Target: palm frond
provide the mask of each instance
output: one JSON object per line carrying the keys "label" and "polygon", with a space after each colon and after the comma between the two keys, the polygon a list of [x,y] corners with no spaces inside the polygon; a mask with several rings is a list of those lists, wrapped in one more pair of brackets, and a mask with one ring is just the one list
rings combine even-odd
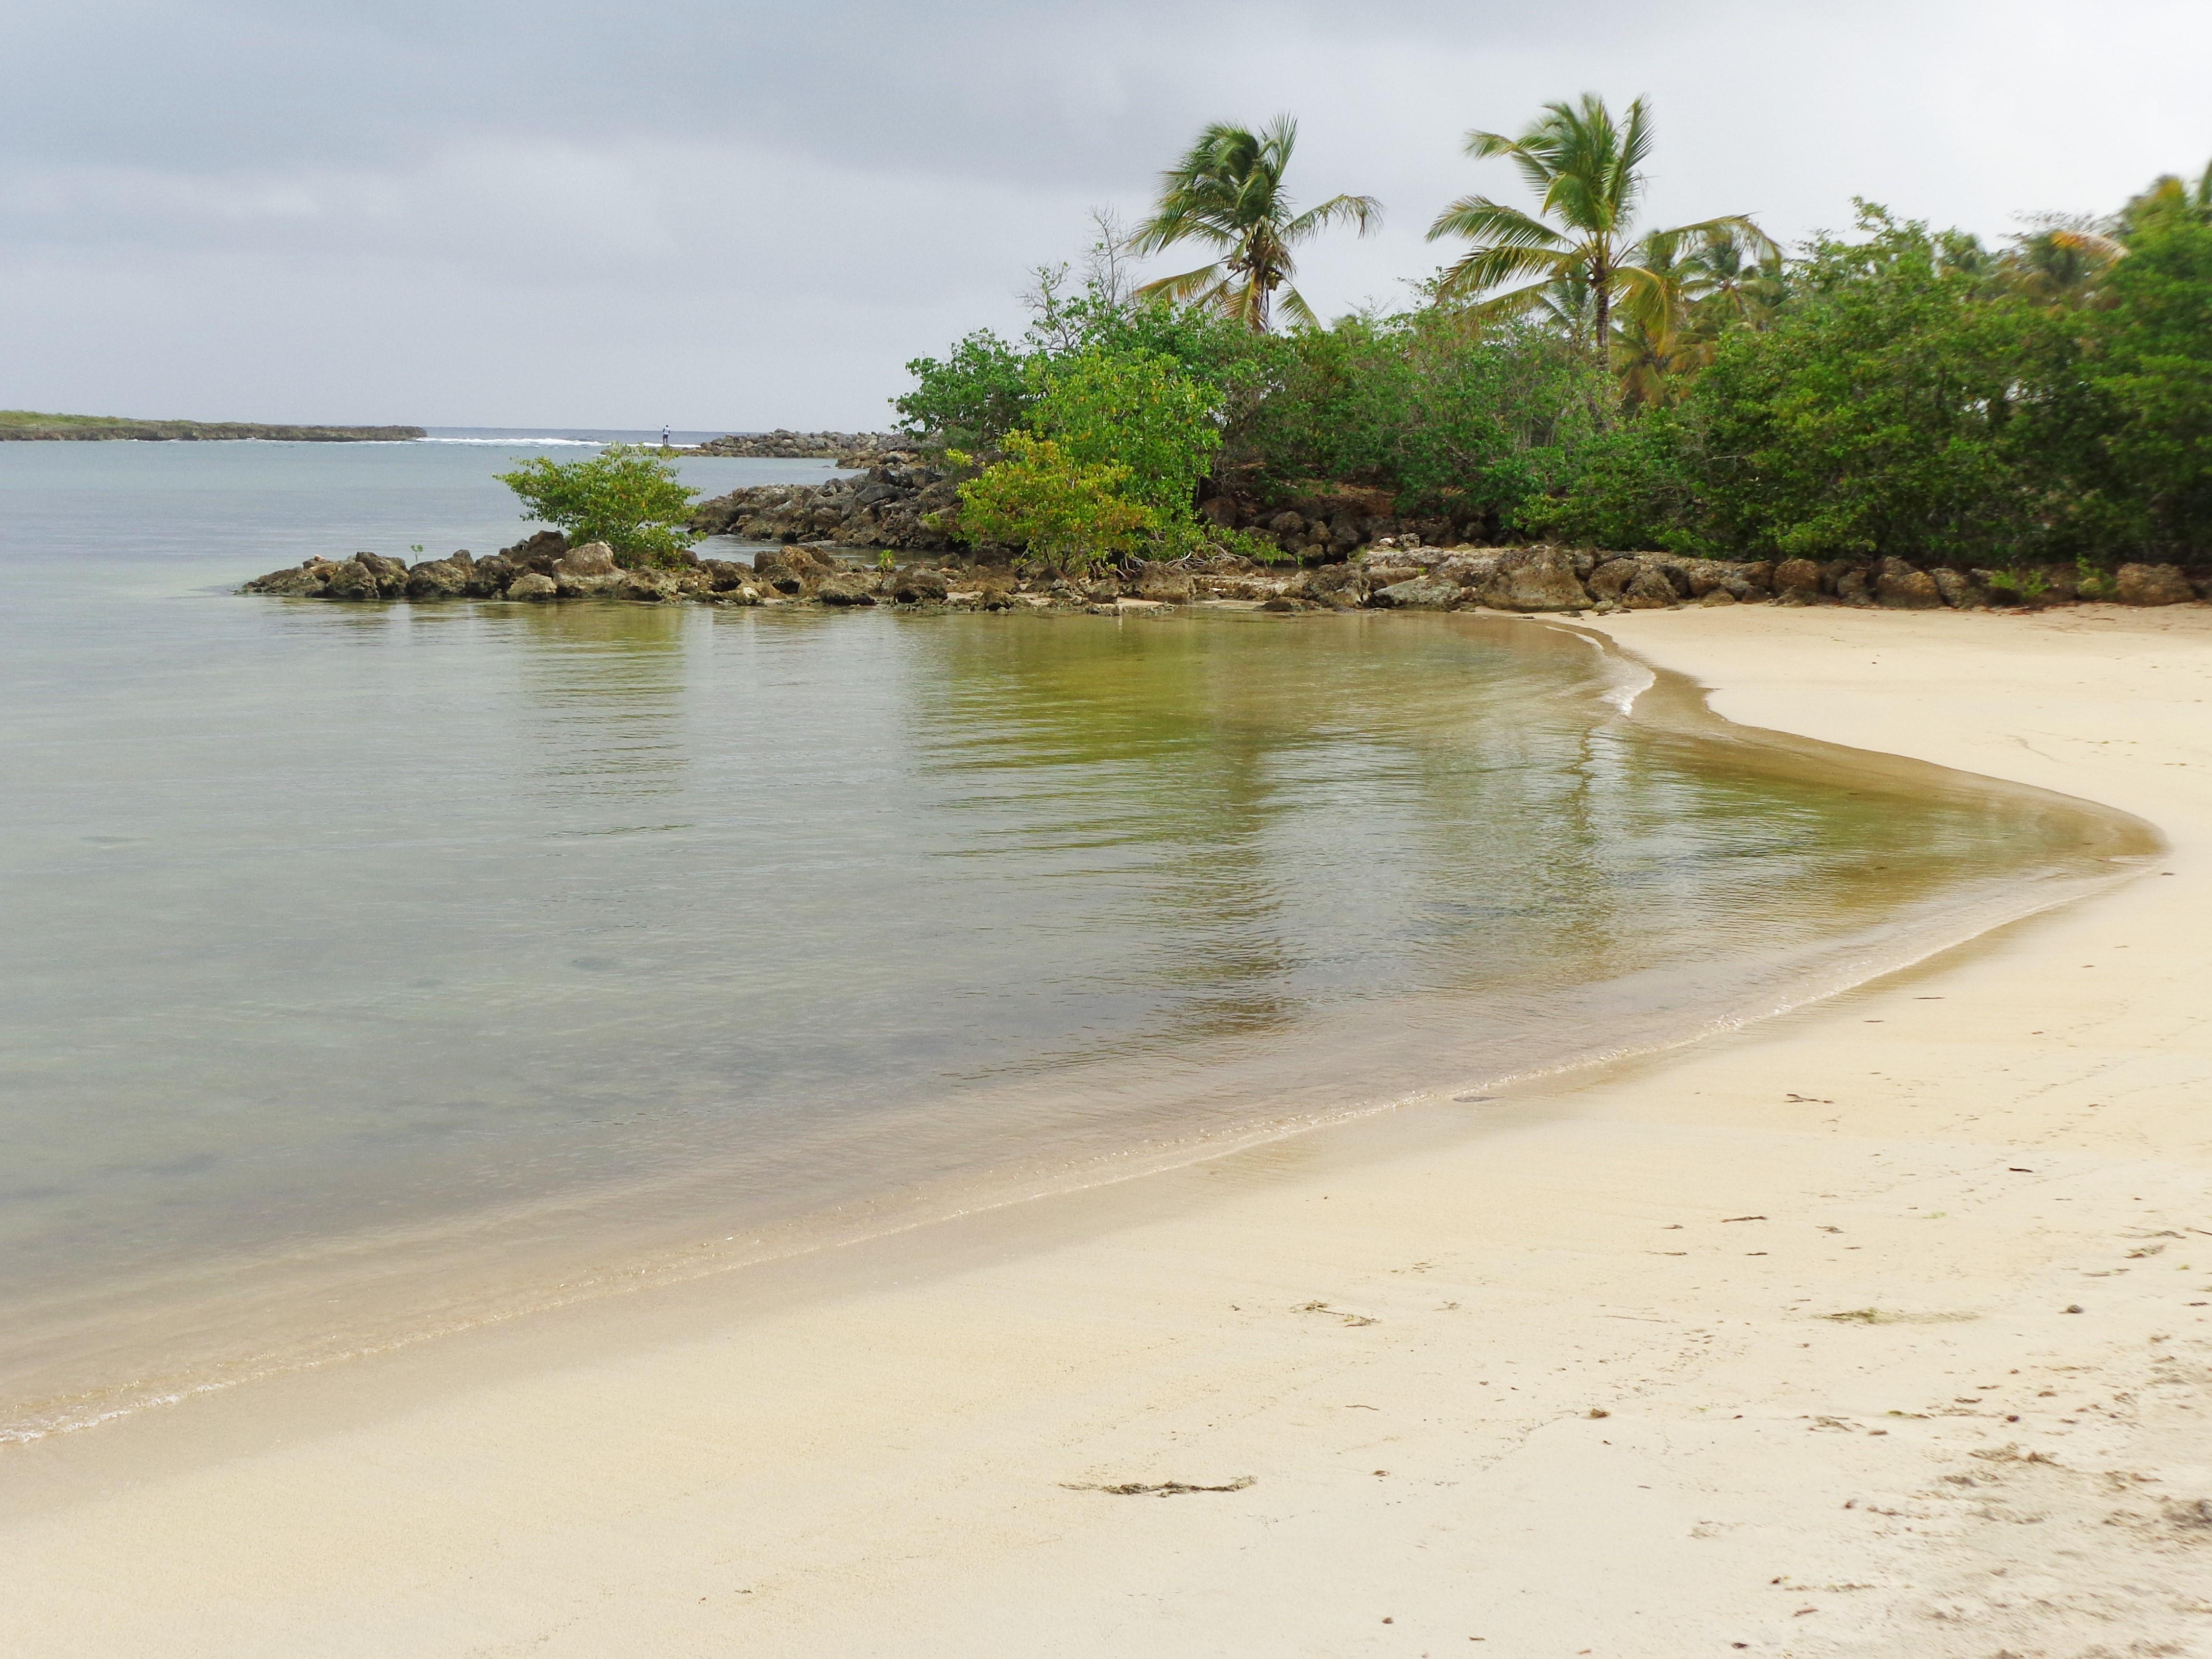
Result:
{"label": "palm frond", "polygon": [[1557,283],[1547,280],[1487,297],[1465,307],[1462,314],[1474,321],[1490,321],[1525,315],[1533,311],[1553,307],[1558,286]]}
{"label": "palm frond", "polygon": [[1466,135],[1464,152],[1474,159],[1489,159],[1503,155],[1511,160],[1528,187],[1540,197],[1547,191],[1552,174],[1544,159],[1530,149],[1525,142],[1492,132],[1474,131]]}
{"label": "palm frond", "polygon": [[1614,268],[1613,275],[1620,295],[1619,307],[1655,332],[1673,326],[1680,289],[1668,272],[1641,264],[1626,264]]}
{"label": "palm frond", "polygon": [[1723,237],[1740,238],[1760,259],[1780,253],[1779,246],[1747,216],[1724,216],[1673,228],[1668,234],[1685,238],[1697,237],[1710,240]]}
{"label": "palm frond", "polygon": [[1291,221],[1283,228],[1282,239],[1285,244],[1305,240],[1333,223],[1347,221],[1357,224],[1358,235],[1365,236],[1380,225],[1383,206],[1376,197],[1339,194]]}
{"label": "palm frond", "polygon": [[1563,249],[1569,245],[1565,237],[1522,210],[1480,196],[1469,196],[1450,204],[1435,220],[1425,237],[1430,241],[1453,235],[1489,245]]}
{"label": "palm frond", "polygon": [[1470,298],[1502,283],[1523,276],[1539,276],[1542,282],[1554,282],[1571,273],[1582,262],[1571,252],[1527,247],[1492,246],[1474,248],[1448,269],[1437,283],[1438,296],[1449,299]]}
{"label": "palm frond", "polygon": [[[1618,223],[1631,221],[1642,199],[1644,165],[1649,158],[1652,141],[1648,108],[1640,96],[1627,107],[1626,118],[1613,138],[1606,192]],[[1596,104],[1597,112],[1603,113],[1603,105]]]}
{"label": "palm frond", "polygon": [[1298,322],[1310,327],[1320,327],[1320,320],[1302,295],[1293,287],[1285,286],[1279,297],[1279,308]]}
{"label": "palm frond", "polygon": [[1216,291],[1227,286],[1222,265],[1218,263],[1183,273],[1160,278],[1142,284],[1135,290],[1139,298],[1164,298],[1177,304],[1197,303],[1211,299]]}

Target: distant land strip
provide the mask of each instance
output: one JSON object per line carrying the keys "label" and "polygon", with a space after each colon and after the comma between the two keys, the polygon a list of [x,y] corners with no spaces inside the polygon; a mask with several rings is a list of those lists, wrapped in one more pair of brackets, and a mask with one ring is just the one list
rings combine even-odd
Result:
{"label": "distant land strip", "polygon": [[282,425],[58,415],[21,410],[0,410],[0,441],[198,441],[252,440],[317,442],[399,441],[424,439],[425,428],[415,426],[359,426]]}

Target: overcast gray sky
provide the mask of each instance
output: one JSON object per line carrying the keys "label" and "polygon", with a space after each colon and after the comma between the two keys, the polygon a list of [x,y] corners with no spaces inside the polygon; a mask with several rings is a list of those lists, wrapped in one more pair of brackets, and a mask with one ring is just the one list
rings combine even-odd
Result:
{"label": "overcast gray sky", "polygon": [[1594,89],[1616,102],[1649,95],[1658,122],[1650,212],[1656,222],[1749,210],[1785,239],[1847,223],[1853,194],[1997,238],[2023,210],[2106,210],[2160,172],[2200,170],[2212,156],[2212,7],[2201,0],[1824,0],[1361,3],[844,3],[572,0],[70,0],[0,15],[0,405],[74,411],[222,418],[744,428],[882,425],[903,362],[978,325],[1017,325],[1027,268],[1079,252],[1093,205],[1141,209],[1153,177],[1205,120],[1295,112],[1303,125],[1292,185],[1303,200],[1369,191],[1387,204],[1382,234],[1332,237],[1305,257],[1300,286],[1324,316],[1395,297],[1441,258],[1420,234],[1443,201],[1473,188],[1519,200],[1510,167],[1460,155],[1468,127],[1518,130],[1544,101]]}

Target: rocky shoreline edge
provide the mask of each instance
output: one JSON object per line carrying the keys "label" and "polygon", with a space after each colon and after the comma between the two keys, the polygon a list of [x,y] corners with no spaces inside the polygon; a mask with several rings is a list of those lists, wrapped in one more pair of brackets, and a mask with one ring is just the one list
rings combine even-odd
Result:
{"label": "rocky shoreline edge", "polygon": [[1163,563],[1139,562],[1081,577],[1031,571],[987,554],[863,563],[830,545],[799,544],[763,549],[750,562],[692,557],[673,567],[627,568],[603,542],[576,547],[549,531],[480,560],[465,550],[413,564],[366,551],[339,562],[319,557],[247,581],[241,592],[349,601],[496,599],[525,602],[592,599],[738,606],[805,605],[826,607],[1068,611],[1124,615],[1198,605],[1281,612],[1376,609],[1611,614],[1616,611],[1765,603],[1921,610],[2024,607],[2104,600],[2155,606],[2212,599],[2212,571],[2131,563],[2092,588],[2074,571],[1923,570],[1899,560],[1733,562],[1650,552],[1622,554],[1544,545],[1504,548],[1426,546],[1413,538],[1386,538],[1338,561],[1291,568],[1230,555]]}
{"label": "rocky shoreline edge", "polygon": [[889,456],[910,449],[910,441],[887,433],[798,432],[780,428],[763,434],[732,434],[702,442],[690,448],[691,454],[754,459],[832,460],[841,466],[858,469],[875,465]]}

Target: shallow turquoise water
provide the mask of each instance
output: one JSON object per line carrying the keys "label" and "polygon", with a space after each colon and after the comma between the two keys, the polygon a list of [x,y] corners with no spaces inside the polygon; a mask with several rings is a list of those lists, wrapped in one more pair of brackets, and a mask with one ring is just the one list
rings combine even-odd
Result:
{"label": "shallow turquoise water", "polygon": [[[429,1306],[465,1318],[475,1280],[507,1299],[623,1253],[910,1205],[988,1176],[1052,1171],[1462,1085],[1680,1030],[1830,963],[1870,926],[1929,915],[1977,884],[2033,882],[2069,867],[2079,826],[1995,799],[1839,783],[1620,720],[1595,651],[1524,624],[1473,618],[926,617],[588,605],[352,607],[234,596],[236,580],[315,551],[489,549],[515,535],[491,451],[462,447],[0,445],[6,789],[0,803],[0,1424],[95,1416],[119,1388],[166,1386],[308,1332],[342,1348]],[[691,462],[708,489],[827,467]]]}

